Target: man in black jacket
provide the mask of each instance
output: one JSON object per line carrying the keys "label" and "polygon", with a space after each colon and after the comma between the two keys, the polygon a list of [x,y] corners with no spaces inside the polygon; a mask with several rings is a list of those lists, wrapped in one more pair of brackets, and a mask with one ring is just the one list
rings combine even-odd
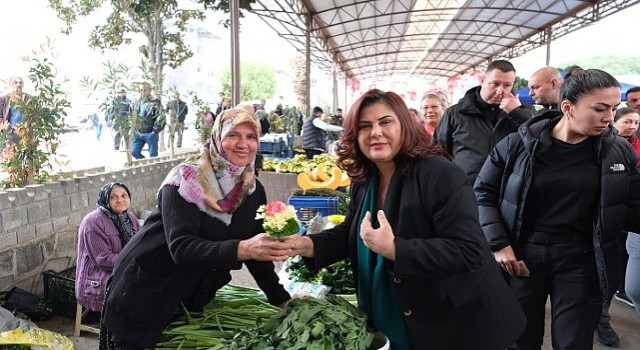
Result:
{"label": "man in black jacket", "polygon": [[560,101],[560,87],[563,81],[562,75],[560,73],[556,68],[550,67],[543,67],[534,72],[529,80],[528,85],[530,91],[529,95],[534,99],[536,104],[543,106],[543,109],[536,114],[540,114],[548,110],[558,110],[558,106]]}
{"label": "man in black jacket", "polygon": [[468,90],[458,103],[448,108],[436,129],[434,135],[435,142],[440,143],[454,157],[453,162],[463,170],[472,186],[488,154],[499,141],[509,134],[516,131],[519,125],[532,117],[534,112],[533,107],[528,105],[522,105],[517,96],[512,93],[515,79],[515,69],[509,61],[499,60],[491,63],[486,69],[481,85]]}
{"label": "man in black jacket", "polygon": [[177,147],[181,149],[182,143],[183,135],[185,127],[185,120],[188,113],[188,107],[186,103],[180,99],[180,94],[176,91],[174,95],[174,100],[169,101],[166,107],[166,111],[169,115],[171,124],[170,137],[170,144],[172,144],[175,139],[175,133],[178,133],[177,143]]}
{"label": "man in black jacket", "polygon": [[137,114],[136,126],[132,148],[132,155],[137,159],[141,159],[146,158],[142,155],[141,150],[147,143],[150,157],[158,157],[158,149],[159,133],[163,130],[165,125],[164,116],[161,115],[162,111],[162,106],[160,100],[151,95],[151,86],[145,82],[141,89],[141,95],[138,101],[136,101],[133,112]]}

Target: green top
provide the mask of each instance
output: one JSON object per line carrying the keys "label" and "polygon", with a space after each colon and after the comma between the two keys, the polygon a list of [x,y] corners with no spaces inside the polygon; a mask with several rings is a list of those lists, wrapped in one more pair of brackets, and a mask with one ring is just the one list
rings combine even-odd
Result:
{"label": "green top", "polygon": [[[391,348],[395,350],[410,350],[411,348],[403,316],[397,301],[394,284],[388,271],[383,256],[373,252],[365,245],[360,235],[360,225],[358,225],[357,246],[358,274],[358,305],[367,315],[374,327],[388,337],[391,343]],[[367,211],[371,212],[372,227],[379,227],[377,220],[376,201],[379,175],[375,171],[368,185],[358,222],[362,222]]]}

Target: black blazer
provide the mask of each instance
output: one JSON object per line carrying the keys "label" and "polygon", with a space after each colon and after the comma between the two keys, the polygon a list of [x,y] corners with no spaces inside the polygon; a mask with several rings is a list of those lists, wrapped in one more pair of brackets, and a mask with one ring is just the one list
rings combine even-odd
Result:
{"label": "black blazer", "polygon": [[[396,261],[387,261],[388,270],[396,286],[397,301],[402,310],[413,349],[504,349],[518,338],[525,326],[525,317],[517,301],[505,282],[482,234],[473,193],[465,175],[461,170],[442,157],[435,156],[417,161],[404,176],[399,165],[390,183],[384,205],[385,214],[395,234]],[[321,268],[350,256],[357,277],[356,238],[359,225],[357,221],[366,189],[366,185],[351,187],[352,200],[344,223],[333,228],[310,236],[314,243],[315,259],[305,259],[310,268]]]}

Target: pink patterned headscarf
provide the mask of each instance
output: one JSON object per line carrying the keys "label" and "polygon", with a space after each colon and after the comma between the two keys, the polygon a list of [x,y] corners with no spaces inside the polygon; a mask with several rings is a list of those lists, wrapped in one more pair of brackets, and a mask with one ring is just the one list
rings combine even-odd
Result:
{"label": "pink patterned headscarf", "polygon": [[217,118],[213,126],[211,140],[204,144],[203,151],[199,158],[194,161],[187,160],[172,169],[163,182],[160,188],[167,184],[179,187],[178,192],[186,201],[197,205],[200,210],[228,225],[231,223],[233,212],[241,205],[245,198],[254,192],[256,187],[255,169],[254,160],[247,166],[237,166],[228,161],[222,147],[222,141],[234,127],[247,122],[260,134],[260,124],[255,114],[241,108],[234,108],[225,111],[222,115]]}

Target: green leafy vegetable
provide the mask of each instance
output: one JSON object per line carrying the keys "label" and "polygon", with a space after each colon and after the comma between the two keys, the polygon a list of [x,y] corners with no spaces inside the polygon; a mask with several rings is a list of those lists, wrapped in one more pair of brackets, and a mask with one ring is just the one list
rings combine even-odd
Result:
{"label": "green leafy vegetable", "polygon": [[374,335],[367,330],[366,317],[361,311],[344,299],[337,296],[329,295],[323,299],[294,299],[287,306],[264,323],[241,331],[230,341],[214,349],[239,350],[278,350],[311,349],[332,350],[336,349],[365,350],[369,349],[373,341]]}

